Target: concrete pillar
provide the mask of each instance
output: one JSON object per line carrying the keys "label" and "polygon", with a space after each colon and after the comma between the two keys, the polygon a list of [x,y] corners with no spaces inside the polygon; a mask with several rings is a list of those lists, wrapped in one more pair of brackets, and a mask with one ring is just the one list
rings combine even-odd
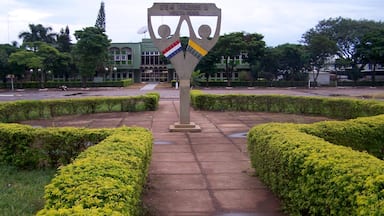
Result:
{"label": "concrete pillar", "polygon": [[180,124],[190,124],[190,80],[180,80]]}

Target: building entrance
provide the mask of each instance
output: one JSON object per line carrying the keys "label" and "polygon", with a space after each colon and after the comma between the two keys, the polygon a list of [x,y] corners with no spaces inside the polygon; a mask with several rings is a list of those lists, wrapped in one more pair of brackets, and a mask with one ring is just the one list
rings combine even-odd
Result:
{"label": "building entrance", "polygon": [[141,81],[144,82],[167,82],[168,80],[168,70],[152,69],[143,69],[141,73]]}

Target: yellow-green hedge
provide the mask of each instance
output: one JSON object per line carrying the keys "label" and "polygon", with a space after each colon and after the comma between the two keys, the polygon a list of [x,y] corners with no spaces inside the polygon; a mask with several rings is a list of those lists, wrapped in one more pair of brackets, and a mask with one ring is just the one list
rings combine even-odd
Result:
{"label": "yellow-green hedge", "polygon": [[[384,215],[384,165],[383,161],[367,153],[356,151],[348,147],[335,145],[319,137],[303,132],[310,131],[311,125],[279,124],[271,123],[257,126],[251,129],[248,135],[248,150],[250,154],[252,165],[255,169],[256,173],[266,185],[282,199],[285,210],[291,215]],[[314,129],[320,128],[321,123],[314,125]],[[328,133],[324,129],[324,135]]]}
{"label": "yellow-green hedge", "polygon": [[26,125],[0,123],[0,163],[4,163],[22,168],[57,167],[57,166],[69,163],[81,152],[88,147],[96,144],[110,135],[114,131],[111,129],[96,129],[74,128],[65,127],[63,128],[36,128]]}
{"label": "yellow-green hedge", "polygon": [[148,130],[141,128],[124,128],[117,129],[109,136],[98,144],[89,148],[83,152],[70,164],[60,168],[57,175],[46,188],[45,193],[46,204],[43,210],[39,211],[37,215],[138,215],[141,210],[141,196],[145,182],[151,157],[153,135]]}
{"label": "yellow-green hedge", "polygon": [[367,117],[362,117],[345,121],[325,121],[307,125],[300,126],[300,130],[306,133],[316,136],[320,137],[333,144],[347,146],[359,151],[365,151],[375,156],[380,159],[384,159],[384,115],[377,115],[379,116]]}
{"label": "yellow-green hedge", "polygon": [[160,97],[158,93],[148,93],[148,94],[137,96],[104,97],[71,98],[67,99],[36,100],[25,100],[6,102],[0,103],[0,122],[15,122],[25,120],[47,118],[64,115],[85,114],[103,112],[115,112],[119,111],[124,112],[128,112],[156,110],[158,106],[159,97]]}
{"label": "yellow-green hedge", "polygon": [[384,134],[384,115],[378,115],[384,113],[384,102],[380,101],[342,98],[306,97],[279,95],[247,95],[243,94],[221,95],[206,94],[201,91],[192,91],[191,96],[192,106],[196,109],[218,111],[282,112],[288,113],[318,115],[341,119],[350,119],[365,116],[374,116],[355,119],[343,122],[339,121],[321,122],[309,125],[281,124],[274,123],[256,126],[248,132],[248,149],[251,159],[251,163],[260,179],[274,191],[282,200],[286,211],[291,215],[384,215],[384,162],[378,158],[383,158]]}
{"label": "yellow-green hedge", "polygon": [[280,95],[265,95],[235,94],[217,95],[204,93],[198,90],[191,91],[191,104],[195,109],[213,111],[240,111],[263,112],[277,112],[301,114],[319,115],[333,118],[344,119],[348,119],[365,116],[372,116],[384,113],[384,102],[373,100],[363,100],[348,98],[311,97]]}

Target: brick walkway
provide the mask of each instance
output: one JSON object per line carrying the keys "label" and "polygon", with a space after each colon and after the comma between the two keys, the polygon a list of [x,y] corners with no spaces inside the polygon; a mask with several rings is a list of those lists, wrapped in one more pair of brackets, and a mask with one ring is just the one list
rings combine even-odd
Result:
{"label": "brick walkway", "polygon": [[168,132],[168,126],[178,121],[179,102],[170,100],[166,101],[160,100],[159,110],[152,112],[126,113],[106,113],[87,115],[55,118],[51,120],[42,120],[22,122],[27,124],[45,126],[69,126],[94,128],[107,127],[118,127],[123,125],[144,127],[150,129],[154,136],[153,156],[150,168],[148,189],[144,195],[143,201],[151,215],[184,216],[273,216],[282,215],[278,199],[255,177],[246,152],[246,133],[253,125],[269,122],[287,122],[306,123],[323,120],[321,117],[306,117],[298,115],[242,112],[219,112],[191,111],[191,120],[202,127],[202,133],[192,133]]}
{"label": "brick walkway", "polygon": [[[203,128],[202,133],[168,133],[168,126],[178,121],[178,102],[160,102],[160,107],[153,117],[152,129],[155,139],[152,162],[150,169],[150,187],[144,197],[144,201],[153,215],[257,215],[281,215],[278,201],[253,175],[249,160],[245,152],[245,144],[246,140],[244,137],[231,139],[227,136],[233,133],[240,133],[248,131],[249,127],[242,122],[226,118],[230,116],[225,113],[217,113],[207,114],[203,112],[191,112],[191,121],[195,122]],[[236,213],[248,213],[246,214],[234,214]]]}

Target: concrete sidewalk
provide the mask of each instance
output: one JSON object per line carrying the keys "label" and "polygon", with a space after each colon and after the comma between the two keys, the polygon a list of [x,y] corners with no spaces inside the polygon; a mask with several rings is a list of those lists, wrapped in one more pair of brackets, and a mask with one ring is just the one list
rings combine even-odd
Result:
{"label": "concrete sidewalk", "polygon": [[217,113],[191,112],[191,121],[195,122],[202,127],[202,133],[168,133],[168,126],[178,121],[178,102],[165,101],[160,103],[159,109],[154,115],[152,129],[155,138],[152,162],[150,167],[149,182],[149,188],[144,197],[144,202],[152,215],[202,215],[244,216],[259,215],[281,215],[279,200],[254,176],[246,152],[246,139],[244,133],[250,129],[246,123],[230,117],[227,113]]}
{"label": "concrete sidewalk", "polygon": [[325,118],[276,113],[234,112],[212,112],[191,110],[191,120],[201,126],[202,133],[194,133],[168,132],[168,126],[179,121],[179,100],[160,100],[158,110],[146,112],[102,113],[89,115],[73,116],[65,116],[47,120],[35,120],[22,123],[39,126],[54,126],[58,127],[67,126],[94,128],[128,126],[138,126],[150,129],[154,136],[153,155],[149,173],[149,184],[143,198],[146,207],[150,215],[183,216],[273,216],[282,215],[279,200],[254,175],[246,150],[246,134],[251,127],[258,124],[270,122],[284,122],[307,123],[324,120]]}

